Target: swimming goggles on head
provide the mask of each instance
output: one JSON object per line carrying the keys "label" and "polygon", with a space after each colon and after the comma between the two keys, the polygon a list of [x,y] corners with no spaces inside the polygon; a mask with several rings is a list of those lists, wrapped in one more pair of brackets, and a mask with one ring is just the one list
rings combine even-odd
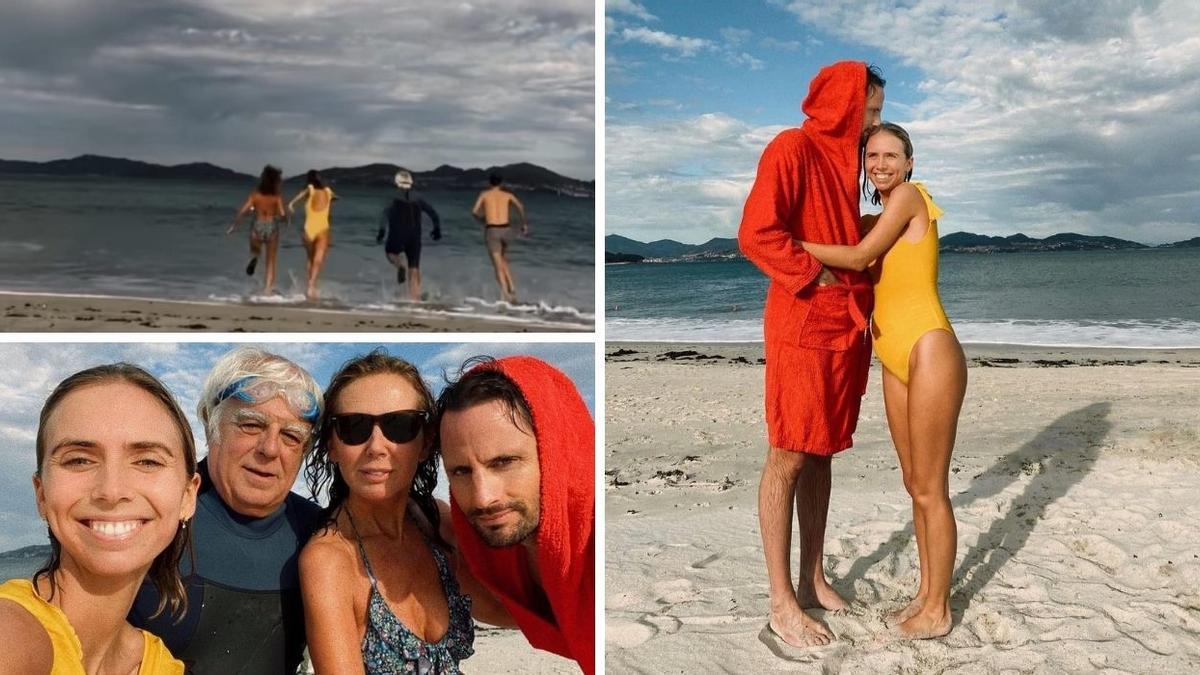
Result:
{"label": "swimming goggles on head", "polygon": [[213,403],[214,407],[227,399],[234,398],[247,403],[256,404],[266,401],[275,396],[281,396],[297,411],[300,418],[314,425],[319,417],[319,402],[314,394],[308,391],[286,388],[267,380],[251,375],[239,379],[230,384],[217,395]]}

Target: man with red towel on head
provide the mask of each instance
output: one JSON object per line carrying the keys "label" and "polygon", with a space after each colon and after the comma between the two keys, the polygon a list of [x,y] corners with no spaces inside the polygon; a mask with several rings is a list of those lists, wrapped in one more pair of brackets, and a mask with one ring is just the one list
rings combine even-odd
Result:
{"label": "man with red towel on head", "polygon": [[[759,487],[759,517],[769,582],[770,610],[768,628],[788,644],[801,647],[827,644],[834,637],[824,624],[804,612],[804,608],[844,609],[848,604],[826,580],[822,567],[824,533],[830,494],[830,456],[851,446],[870,361],[868,322],[874,297],[866,273],[826,269],[795,240],[854,246],[860,240],[858,203],[859,140],[864,130],[880,122],[885,83],[876,70],[861,62],[840,62],[820,69],[801,107],[807,118],[800,128],[785,129],[768,144],[761,157],[755,182],[747,199],[739,231],[739,245],[744,254],[770,278],[764,313],[764,341],[766,364],[765,409],[770,444]],[[800,547],[799,584],[793,588],[790,569],[791,509],[795,501],[799,521]]]}
{"label": "man with red towel on head", "polygon": [[574,384],[560,371],[535,357],[519,356],[464,364],[465,375],[445,388],[439,398],[440,443],[451,495],[452,520],[460,553],[474,576],[501,600],[533,647],[574,659],[587,675],[595,673],[594,563],[595,459],[594,422]]}

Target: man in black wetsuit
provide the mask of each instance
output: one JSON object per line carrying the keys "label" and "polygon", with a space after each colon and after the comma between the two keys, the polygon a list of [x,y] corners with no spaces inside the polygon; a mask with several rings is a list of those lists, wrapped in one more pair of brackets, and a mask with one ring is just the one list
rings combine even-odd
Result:
{"label": "man in black wetsuit", "polygon": [[419,267],[421,247],[421,211],[427,213],[434,224],[430,236],[435,242],[441,239],[440,219],[434,208],[413,189],[413,176],[409,171],[402,169],[395,174],[395,183],[400,192],[383,212],[376,240],[383,243],[386,234],[385,252],[389,260],[397,269],[397,282],[404,285],[407,275],[409,282],[409,296],[412,301],[417,302],[421,300],[421,276]]}
{"label": "man in black wetsuit", "polygon": [[289,491],[314,440],[313,426],[321,415],[322,400],[319,386],[303,368],[284,358],[253,348],[240,346],[219,359],[205,381],[197,412],[205,428],[209,455],[197,467],[202,479],[196,514],[192,523],[195,557],[194,569],[187,555],[180,564],[187,589],[187,612],[178,623],[168,610],[154,617],[159,599],[152,584],[143,584],[129,616],[130,622],[161,637],[175,656],[185,662],[189,675],[228,674],[266,675],[295,674],[306,644],[297,561],[300,550],[316,524],[320,506]]}

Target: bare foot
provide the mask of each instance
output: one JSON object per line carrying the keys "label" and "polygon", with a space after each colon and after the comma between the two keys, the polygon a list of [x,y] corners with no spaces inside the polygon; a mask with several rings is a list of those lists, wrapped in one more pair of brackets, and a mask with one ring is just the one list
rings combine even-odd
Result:
{"label": "bare foot", "polygon": [[821,608],[836,612],[848,609],[850,605],[828,582],[823,579],[815,585],[804,585],[798,586],[796,595],[799,606],[806,609]]}
{"label": "bare foot", "polygon": [[952,617],[948,611],[942,614],[919,612],[895,627],[897,634],[903,639],[926,639],[942,637],[950,632],[952,625]]}
{"label": "bare foot", "polygon": [[306,291],[306,296],[308,300],[313,301],[318,300],[318,293],[316,287],[310,284]]}
{"label": "bare foot", "polygon": [[772,611],[769,618],[769,627],[779,638],[788,644],[797,647],[806,648],[826,645],[833,640],[833,635],[823,623],[793,606],[790,610]]}
{"label": "bare foot", "polygon": [[893,612],[888,613],[885,617],[885,623],[890,626],[895,626],[904,622],[919,612],[925,604],[925,597],[917,596],[912,599],[909,603],[902,608]]}

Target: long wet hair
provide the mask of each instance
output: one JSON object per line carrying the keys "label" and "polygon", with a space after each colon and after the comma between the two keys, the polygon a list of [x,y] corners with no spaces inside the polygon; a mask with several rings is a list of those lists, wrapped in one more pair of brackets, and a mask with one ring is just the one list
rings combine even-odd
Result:
{"label": "long wet hair", "polygon": [[[47,453],[46,429],[49,418],[67,395],[85,387],[110,383],[127,383],[137,387],[154,397],[168,413],[181,439],[186,476],[190,479],[197,471],[196,451],[191,428],[184,413],[170,392],[158,379],[138,366],[122,362],[89,368],[69,376],[58,385],[46,400],[40,413],[36,441],[37,474],[40,478]],[[187,596],[179,571],[179,565],[185,553],[190,554],[193,569],[195,565],[191,531],[181,523],[169,545],[153,561],[146,577],[153,583],[160,600],[153,616],[158,616],[168,607],[178,622],[187,611]],[[41,578],[45,578],[50,588],[50,600],[58,589],[55,574],[62,564],[62,548],[53,531],[48,528],[51,551],[49,559],[32,577],[35,587]]]}
{"label": "long wet hair", "polygon": [[323,189],[324,185],[317,170],[311,169],[306,172],[306,184],[317,189]]}
{"label": "long wet hair", "polygon": [[[881,196],[871,183],[867,174],[866,161],[866,149],[869,138],[883,131],[889,133],[900,139],[903,145],[906,159],[913,159],[913,145],[907,131],[897,124],[889,122],[882,122],[881,124],[873,126],[863,133],[860,143],[860,163],[862,174],[862,193],[864,197],[868,198],[871,204],[878,206],[881,202]],[[911,167],[906,174],[904,180],[908,181],[912,175]]]}
{"label": "long wet hair", "polygon": [[266,195],[276,195],[280,194],[282,185],[282,171],[278,167],[268,164],[262,170],[256,190],[261,194]]}
{"label": "long wet hair", "polygon": [[[371,375],[386,374],[398,376],[411,385],[420,397],[419,409],[433,415],[434,401],[432,394],[416,367],[404,359],[387,354],[382,347],[344,363],[332,378],[324,393],[324,412],[321,418],[316,444],[305,470],[306,481],[313,496],[317,497],[327,488],[329,501],[323,513],[323,526],[328,527],[334,521],[349,495],[349,488],[338,467],[329,457],[330,445],[334,432],[329,419],[338,413],[338,398],[347,386],[358,379]],[[433,491],[437,483],[438,467],[441,453],[433,442],[433,427],[427,424],[421,433],[429,456],[418,464],[408,496],[415,502],[431,526],[430,538],[444,544],[439,533],[440,513]]]}

